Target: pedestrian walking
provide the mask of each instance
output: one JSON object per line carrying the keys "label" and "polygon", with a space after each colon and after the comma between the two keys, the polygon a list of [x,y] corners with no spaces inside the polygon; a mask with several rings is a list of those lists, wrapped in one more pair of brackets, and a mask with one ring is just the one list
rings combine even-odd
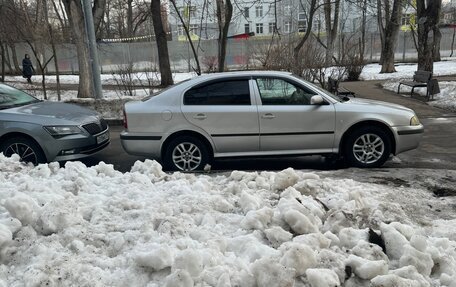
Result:
{"label": "pedestrian walking", "polygon": [[35,71],[35,70],[30,59],[30,56],[27,54],[25,54],[25,56],[22,62],[23,70],[22,69],[23,77],[26,78],[28,83],[32,83],[31,78]]}

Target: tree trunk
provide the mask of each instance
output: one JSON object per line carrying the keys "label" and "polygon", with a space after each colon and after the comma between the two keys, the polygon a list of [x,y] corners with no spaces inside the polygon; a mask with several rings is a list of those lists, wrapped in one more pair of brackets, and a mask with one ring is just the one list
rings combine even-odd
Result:
{"label": "tree trunk", "polygon": [[441,4],[441,0],[430,1],[422,0],[416,0],[417,11],[418,33],[418,70],[423,70],[433,72],[434,51],[435,47],[435,37],[430,37],[429,33],[434,30],[439,23],[440,18]]}
{"label": "tree trunk", "polygon": [[173,84],[173,82],[170,64],[169,57],[167,41],[167,36],[163,26],[162,18],[161,5],[160,0],[152,0],[151,5],[152,17],[155,35],[156,39],[158,54],[159,67],[161,76],[161,86],[168,86]]}
{"label": "tree trunk", "polygon": [[133,6],[132,4],[133,0],[128,0],[127,3],[127,37],[132,37],[134,36],[133,27]]}
{"label": "tree trunk", "polygon": [[219,32],[218,45],[218,71],[222,73],[225,69],[226,52],[227,40],[228,33],[233,11],[233,8],[231,0],[225,0],[225,2],[222,0],[216,0],[217,9],[217,16]]}
{"label": "tree trunk", "polygon": [[194,69],[197,74],[197,75],[201,75],[201,69],[197,51],[195,48],[193,41],[191,38],[190,32],[188,26],[187,22],[186,24],[181,14],[180,13],[178,8],[174,0],[169,1],[171,2],[180,20],[181,24],[182,24],[188,40],[191,47],[195,62],[197,66],[196,69]]}
{"label": "tree trunk", "polygon": [[94,89],[92,73],[90,63],[90,56],[88,47],[86,44],[87,35],[81,2],[76,0],[63,0],[63,1],[70,25],[72,29],[73,39],[76,47],[78,58],[79,79],[78,94],[78,98],[92,98]]}
{"label": "tree trunk", "polygon": [[21,71],[18,60],[15,45],[14,43],[10,43],[9,46],[12,54],[11,56],[15,70],[16,73],[19,74],[21,73]]}
{"label": "tree trunk", "polygon": [[[381,22],[379,26],[380,28],[384,27],[380,33],[382,42],[381,57],[381,63],[382,67],[380,73],[391,73],[396,72],[394,65],[394,61],[395,59],[394,54],[396,49],[402,13],[402,4],[403,0],[394,0],[393,5],[391,11],[390,9],[389,0],[385,0],[383,3],[385,7],[384,8],[385,14],[384,19],[379,19]],[[383,25],[383,20],[386,22]],[[380,4],[381,0],[377,2]]]}
{"label": "tree trunk", "polygon": [[3,43],[0,42],[0,51],[2,63],[1,66],[1,76],[0,81],[3,82],[4,82],[5,78],[5,56],[4,47]]}
{"label": "tree trunk", "polygon": [[[325,58],[326,66],[330,66],[332,64],[332,60],[334,55],[335,43],[337,37],[338,31],[339,18],[340,4],[340,0],[325,0],[324,9],[325,16],[326,36],[326,49]],[[334,4],[334,17],[332,17],[332,4]]]}
{"label": "tree trunk", "polygon": [[[294,47],[293,52],[294,61],[296,62],[300,61],[299,56],[301,50],[305,43],[308,39],[311,34],[312,30],[311,28],[313,25],[313,18],[316,11],[317,0],[311,0],[309,8],[308,17],[306,20],[307,22],[307,27],[308,27],[305,33],[296,46]],[[300,69],[301,65],[294,65],[293,72],[297,75],[302,75],[303,71],[300,71]],[[300,4],[302,5],[302,1]]]}
{"label": "tree trunk", "polygon": [[50,22],[49,23],[48,6],[47,0],[43,0],[44,8],[45,19],[48,31],[53,55],[52,57],[54,60],[57,88],[57,98],[60,102],[61,98],[60,75],[59,74],[58,59],[56,50],[54,33],[53,28]]}
{"label": "tree trunk", "polygon": [[[79,77],[78,98],[88,98],[94,96],[94,92],[93,77],[91,68],[90,55],[88,47],[86,44],[87,39],[88,39],[86,30],[82,4],[80,0],[62,0],[69,23],[71,27],[74,44],[75,42],[78,57],[79,73]],[[97,31],[103,17],[106,4],[106,0],[94,0],[92,9],[94,25]]]}
{"label": "tree trunk", "polygon": [[439,27],[436,25],[433,30],[434,41],[433,54],[433,58],[434,62],[438,62],[441,61],[440,46],[442,35]]}

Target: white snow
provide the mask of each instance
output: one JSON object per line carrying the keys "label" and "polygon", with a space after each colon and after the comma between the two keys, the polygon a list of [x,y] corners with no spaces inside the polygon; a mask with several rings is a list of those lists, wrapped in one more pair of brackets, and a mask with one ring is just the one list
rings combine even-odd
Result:
{"label": "white snow", "polygon": [[[250,172],[234,171],[229,174],[165,174],[156,161],[136,162],[130,172],[122,173],[103,163],[89,168],[78,162],[67,162],[62,169],[56,162],[35,167],[20,163],[17,156],[6,158],[0,154],[0,286],[285,286],[309,286],[313,287],[356,286],[454,286],[456,277],[456,223],[452,209],[456,202],[455,198],[436,198],[423,187],[398,187],[359,182],[351,179],[331,177],[333,172],[307,172],[290,169],[279,172]],[[385,238],[386,255],[380,246],[369,242],[368,227]],[[428,204],[445,211],[439,213],[426,211]],[[432,176],[431,171],[422,170],[419,174]],[[456,172],[446,171],[449,177],[456,177]]]}
{"label": "white snow", "polygon": [[[377,63],[369,64],[365,66],[360,76],[360,80],[387,80],[412,78],[412,77],[418,66],[416,63],[399,63],[395,64],[396,73],[386,73],[380,74],[381,66]],[[434,63],[434,69],[433,76],[441,76],[456,75],[456,60],[452,57],[451,59]]]}

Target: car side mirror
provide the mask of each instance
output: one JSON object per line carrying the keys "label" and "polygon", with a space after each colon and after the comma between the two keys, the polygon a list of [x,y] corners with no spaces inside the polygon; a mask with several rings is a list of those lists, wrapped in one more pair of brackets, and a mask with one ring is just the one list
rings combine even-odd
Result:
{"label": "car side mirror", "polygon": [[323,105],[325,102],[322,96],[320,95],[315,95],[311,97],[310,102],[311,105]]}

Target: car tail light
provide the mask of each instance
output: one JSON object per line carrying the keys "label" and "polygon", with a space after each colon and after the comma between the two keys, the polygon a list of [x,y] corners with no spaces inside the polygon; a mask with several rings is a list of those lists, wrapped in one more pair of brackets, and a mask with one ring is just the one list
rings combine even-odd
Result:
{"label": "car tail light", "polygon": [[123,125],[125,129],[128,129],[128,125],[126,112],[125,111],[125,107],[123,107]]}

